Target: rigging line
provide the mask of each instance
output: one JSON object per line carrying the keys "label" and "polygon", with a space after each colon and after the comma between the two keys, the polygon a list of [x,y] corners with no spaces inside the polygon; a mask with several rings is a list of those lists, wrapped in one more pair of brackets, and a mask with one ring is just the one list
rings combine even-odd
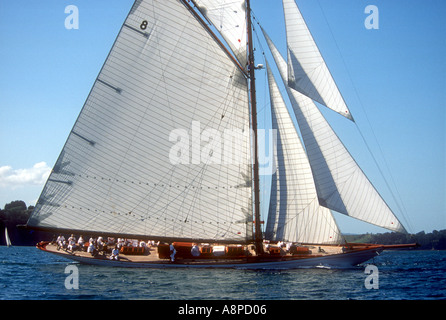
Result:
{"label": "rigging line", "polygon": [[[265,50],[260,39],[256,28],[254,24],[252,24],[253,33],[255,34],[257,40],[257,44],[260,48],[263,61],[263,64],[266,65],[266,59]],[[258,107],[257,112],[257,114],[264,111],[269,105],[269,102],[265,101],[267,100],[267,94],[265,90],[264,97],[265,100],[263,106],[259,109]],[[253,11],[254,10],[251,10],[253,18],[261,28],[260,24]],[[265,79],[267,79],[267,74],[265,71]],[[265,87],[266,89],[266,84]]]}
{"label": "rigging line", "polygon": [[[255,34],[257,41],[258,45],[259,45],[262,52],[262,57],[264,65],[266,64],[266,60],[265,51],[263,47],[254,24],[253,22],[252,27],[253,33]],[[268,108],[269,103],[267,102],[264,102],[263,107],[262,105],[261,109],[257,108],[257,113],[256,115],[260,114],[259,113],[264,111],[267,106]],[[259,26],[260,26],[260,24],[254,13],[254,12],[251,8],[251,11],[252,19],[256,21]],[[265,91],[264,95],[265,97],[265,101],[266,101],[266,97],[267,95]],[[265,74],[265,80],[267,77],[266,72]]]}
{"label": "rigging line", "polygon": [[[404,203],[401,199],[401,197],[397,188],[396,190],[398,193],[399,198],[398,200],[392,189],[381,168],[368,143],[367,142],[365,137],[358,125],[356,125],[356,127],[364,142],[368,150],[374,161],[374,162],[383,178],[384,181],[395,202],[398,207],[399,210],[402,214],[404,219],[410,228],[411,230],[412,228],[408,220],[405,213],[407,212],[406,208],[404,207]],[[393,183],[395,184],[393,177],[389,172],[390,178],[391,178]],[[386,162],[384,157],[383,156],[383,160],[386,165],[387,165],[387,162]],[[390,171],[388,167],[388,165],[386,169]],[[401,201],[401,204],[398,202]],[[379,149],[381,150],[380,146]],[[396,189],[396,184],[395,187]]]}
{"label": "rigging line", "polygon": [[402,198],[399,192],[392,174],[381,147],[374,131],[367,113],[361,100],[358,92],[341,51],[332,30],[324,11],[321,5],[319,0],[317,2],[330,32],[332,38],[335,44],[337,50],[340,56],[348,77],[354,90],[356,97],[363,112],[368,125],[371,131],[385,165],[393,184],[398,196],[398,200],[397,198],[392,190],[389,183],[384,174],[365,137],[358,124],[357,120],[356,118],[355,125],[358,131],[374,161],[384,180],[386,185],[390,192],[397,206],[409,228],[412,229],[411,225],[408,220],[407,216],[407,210],[404,205]]}

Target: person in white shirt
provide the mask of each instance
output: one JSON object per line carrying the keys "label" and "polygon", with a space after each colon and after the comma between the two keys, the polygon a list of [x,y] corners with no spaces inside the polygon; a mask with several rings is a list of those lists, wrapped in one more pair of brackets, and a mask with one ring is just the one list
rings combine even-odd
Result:
{"label": "person in white shirt", "polygon": [[68,249],[72,251],[74,251],[76,248],[76,239],[74,235],[72,233],[71,235],[68,239]]}
{"label": "person in white shirt", "polygon": [[119,258],[119,250],[116,245],[112,251],[110,258],[110,260],[118,260]]}
{"label": "person in white shirt", "polygon": [[106,248],[106,244],[103,240],[103,237],[98,237],[97,244],[97,248],[100,253],[101,251],[104,256],[105,254]]}
{"label": "person in white shirt", "polygon": [[87,251],[89,254],[90,252],[92,256],[94,256],[96,252],[95,253],[96,249],[94,245],[94,241],[90,241],[89,244]]}
{"label": "person in white shirt", "polygon": [[83,252],[84,250],[84,246],[85,242],[82,235],[79,237],[77,244],[78,242],[78,245]]}
{"label": "person in white shirt", "polygon": [[59,235],[56,241],[57,241],[58,246],[60,247],[64,247],[65,237],[63,235]]}
{"label": "person in white shirt", "polygon": [[124,239],[120,238],[118,238],[117,242],[117,246],[119,250],[122,246],[124,246],[124,241],[125,243]]}

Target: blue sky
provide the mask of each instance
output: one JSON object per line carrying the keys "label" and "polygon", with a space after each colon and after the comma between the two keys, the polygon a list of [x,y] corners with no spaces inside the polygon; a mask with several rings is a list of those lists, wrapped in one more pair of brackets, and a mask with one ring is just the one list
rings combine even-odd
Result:
{"label": "blue sky", "polygon": [[[446,10],[446,2],[439,0],[297,0],[298,4],[321,51],[356,121],[357,126],[328,110],[323,110],[333,127],[371,180],[411,233],[446,229],[445,152],[446,124],[446,26],[443,15]],[[132,4],[133,0],[47,0],[37,1],[15,0],[0,0],[0,151],[0,205],[19,199],[31,204],[36,201],[43,186],[45,176],[56,160],[98,73]],[[286,46],[281,0],[252,0],[252,7],[256,16],[283,54]],[[261,71],[258,76],[259,122],[268,123],[266,85],[261,81],[266,77]],[[384,230],[363,225],[336,214],[342,230],[346,232],[384,232]],[[79,29],[65,29],[65,7],[69,5],[76,5],[79,10]],[[369,15],[363,12],[368,5],[375,5],[379,10],[379,29],[371,30],[365,28],[364,21]],[[358,133],[358,127],[364,135],[388,183],[382,177]],[[257,53],[261,52],[261,46],[257,45]],[[394,203],[394,195],[401,204]],[[392,192],[388,191],[387,184],[392,187]]]}

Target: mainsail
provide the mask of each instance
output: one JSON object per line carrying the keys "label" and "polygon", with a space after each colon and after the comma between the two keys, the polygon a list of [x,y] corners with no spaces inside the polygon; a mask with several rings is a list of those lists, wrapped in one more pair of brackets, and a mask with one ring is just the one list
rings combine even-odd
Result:
{"label": "mainsail", "polygon": [[[234,61],[194,15],[186,1],[168,0],[141,0],[135,2],[91,91],[45,186],[28,225],[32,227],[53,230],[74,230],[86,233],[90,232],[129,235],[155,239],[186,239],[245,242],[252,238],[252,199],[249,125],[248,90],[246,77]],[[218,134],[239,132],[237,141],[229,140],[230,144],[225,146],[237,160],[227,161],[222,160]]]}
{"label": "mainsail", "polygon": [[288,71],[287,82],[289,86],[312,99],[324,105],[351,120],[354,120],[343,98],[323,58],[294,0],[283,0],[287,36],[288,58]]}
{"label": "mainsail", "polygon": [[355,218],[393,231],[406,232],[403,226],[362,171],[311,99],[300,93],[287,85],[287,64],[267,34],[263,31],[285,85],[296,116],[309,159],[320,204],[328,208]]}
{"label": "mainsail", "polygon": [[272,127],[277,130],[277,140],[275,154],[275,158],[277,170],[272,177],[271,198],[265,235],[266,239],[278,241],[286,241],[304,243],[341,243],[341,234],[329,209],[321,206],[319,204],[310,166],[307,157],[282,96],[268,64],[267,66],[272,115]]}

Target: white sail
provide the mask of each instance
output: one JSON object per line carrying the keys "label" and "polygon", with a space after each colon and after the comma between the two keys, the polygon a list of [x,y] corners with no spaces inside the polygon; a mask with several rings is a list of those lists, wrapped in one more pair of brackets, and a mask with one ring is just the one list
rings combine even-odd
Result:
{"label": "white sail", "polygon": [[273,129],[277,129],[277,142],[275,156],[277,169],[272,178],[272,185],[269,210],[265,238],[270,240],[306,243],[341,243],[341,234],[329,209],[319,205],[318,199],[309,163],[306,154],[281,94],[270,69],[267,64],[272,114],[272,123]]}
{"label": "white sail", "polygon": [[247,60],[247,38],[246,13],[245,0],[194,0],[200,10],[215,27],[226,41],[236,56],[242,67],[245,67]]}
{"label": "white sail", "polygon": [[11,241],[10,240],[8,232],[7,227],[5,227],[5,242],[7,247],[8,245],[8,247],[12,245]]}
{"label": "white sail", "polygon": [[[299,92],[287,86],[287,91],[297,119],[311,167],[320,204],[328,208],[355,218],[393,231],[406,232],[402,225],[365,175],[325,119],[312,100]],[[264,33],[285,85],[287,77],[287,64],[268,36]]]}
{"label": "white sail", "polygon": [[334,80],[303,18],[297,5],[294,0],[283,0],[287,36],[288,58],[288,85],[292,88],[335,111],[353,121],[353,119],[349,110]]}
{"label": "white sail", "polygon": [[[211,240],[243,242],[252,238],[252,199],[249,126],[248,90],[245,76],[194,16],[186,1],[168,0],[140,0],[135,2],[92,89],[45,186],[28,225],[36,228],[78,230],[109,234],[123,234],[156,238]],[[222,158],[223,134],[229,135],[235,132],[239,134],[236,142],[224,145],[226,158],[228,151],[238,157],[232,162]]]}

